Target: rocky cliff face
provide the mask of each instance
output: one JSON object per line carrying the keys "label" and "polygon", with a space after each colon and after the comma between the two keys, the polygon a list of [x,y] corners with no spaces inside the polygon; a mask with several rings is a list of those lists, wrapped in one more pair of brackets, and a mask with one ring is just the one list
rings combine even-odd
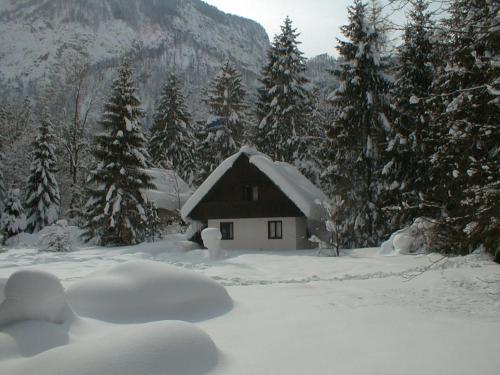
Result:
{"label": "rocky cliff face", "polygon": [[40,83],[53,78],[66,55],[77,53],[90,61],[96,70],[105,71],[116,66],[124,56],[131,58],[135,65],[142,98],[147,107],[152,106],[167,73],[173,71],[182,75],[194,102],[199,101],[200,90],[215,73],[222,61],[228,57],[236,63],[249,86],[255,85],[255,79],[265,61],[269,40],[265,31],[258,23],[239,17],[226,14],[199,0],[0,0],[0,76],[6,86],[23,88],[34,87]]}

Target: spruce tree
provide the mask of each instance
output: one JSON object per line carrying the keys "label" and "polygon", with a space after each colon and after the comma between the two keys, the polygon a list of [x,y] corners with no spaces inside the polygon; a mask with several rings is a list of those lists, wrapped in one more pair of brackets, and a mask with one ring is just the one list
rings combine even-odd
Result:
{"label": "spruce tree", "polygon": [[26,218],[23,207],[20,201],[20,191],[17,189],[11,189],[8,193],[5,203],[4,209],[0,215],[0,232],[3,232],[5,237],[4,240],[6,240],[24,231],[26,227]]}
{"label": "spruce tree", "polygon": [[433,40],[432,29],[433,25],[428,10],[429,3],[425,0],[416,0],[409,14],[409,19],[404,31],[403,44],[399,50],[399,57],[400,63],[396,74],[397,78],[391,92],[396,109],[393,125],[385,155],[387,162],[383,171],[384,207],[388,215],[393,231],[400,229],[410,224],[416,217],[432,215],[432,210],[424,209],[421,204],[421,198],[430,184],[428,177],[429,159],[433,152],[433,145],[430,125],[430,114],[427,103],[432,91],[432,85],[435,72],[435,44]]}
{"label": "spruce tree", "polygon": [[3,166],[3,160],[4,156],[2,152],[2,143],[1,134],[0,137],[0,211],[3,207],[5,198],[6,198],[5,184],[4,178],[3,171],[4,164]]}
{"label": "spruce tree", "polygon": [[27,230],[32,233],[37,232],[47,226],[51,225],[57,221],[59,217],[60,203],[60,195],[58,183],[56,179],[57,168],[57,164],[54,145],[55,141],[51,119],[46,108],[41,117],[41,121],[36,138],[32,146],[32,160],[29,177],[27,183],[26,196],[25,203],[27,211]]}
{"label": "spruce tree", "polygon": [[301,156],[297,153],[302,139],[309,134],[307,126],[311,107],[310,98],[305,86],[308,82],[304,75],[306,69],[305,60],[302,53],[298,48],[299,43],[297,39],[299,35],[292,25],[292,21],[287,17],[279,35],[276,35],[268,54],[268,61],[262,72],[260,82],[261,86],[258,90],[258,97],[256,115],[259,124],[254,131],[254,143],[260,151],[279,161],[293,163]]}
{"label": "spruce tree", "polygon": [[334,122],[328,131],[331,138],[330,166],[325,173],[351,215],[346,221],[350,235],[345,241],[344,246],[370,246],[379,244],[385,233],[379,194],[381,188],[380,173],[387,134],[391,129],[389,118],[390,111],[387,93],[390,83],[384,74],[384,66],[380,57],[378,34],[367,20],[367,6],[359,0],[355,0],[353,5],[348,8],[349,23],[341,29],[347,40],[338,40],[338,50],[343,60],[339,69],[333,73],[340,79],[340,88],[332,94],[332,103],[335,114]]}
{"label": "spruce tree", "polygon": [[171,74],[162,92],[154,118],[149,145],[149,152],[153,164],[162,168],[175,170],[180,177],[190,184],[192,183],[195,175],[196,169],[194,158],[194,149],[196,142],[193,128],[190,121],[190,116],[185,105],[185,98],[182,93],[179,81],[174,74]]}
{"label": "spruce tree", "polygon": [[439,208],[442,214],[435,227],[435,251],[466,254],[481,246],[500,259],[500,128],[499,124],[500,112],[500,30],[498,26],[498,0],[455,0],[449,11],[451,18],[446,27],[447,42],[445,46],[448,53],[445,66],[436,80],[435,112],[432,118],[433,133],[437,147],[431,158],[431,182],[425,203],[430,206]]}
{"label": "spruce tree", "polygon": [[136,94],[136,90],[130,66],[126,61],[119,70],[118,78],[113,82],[110,98],[104,107],[104,112],[101,123],[104,132],[96,136],[95,156],[99,165],[90,173],[88,194],[89,198],[86,211],[85,239],[97,239],[101,245],[125,245],[136,244],[143,241],[147,222],[145,211],[146,199],[142,191],[152,187],[151,179],[144,170],[148,156],[146,148],[146,140],[142,131],[141,119],[143,115],[140,101]]}
{"label": "spruce tree", "polygon": [[240,149],[247,122],[245,111],[247,107],[245,100],[246,93],[243,87],[241,75],[230,61],[226,60],[218,73],[209,85],[205,93],[204,101],[208,107],[210,116],[207,122],[206,137],[200,146],[203,154],[204,163],[203,168],[205,176],[212,172],[224,159],[235,153]]}

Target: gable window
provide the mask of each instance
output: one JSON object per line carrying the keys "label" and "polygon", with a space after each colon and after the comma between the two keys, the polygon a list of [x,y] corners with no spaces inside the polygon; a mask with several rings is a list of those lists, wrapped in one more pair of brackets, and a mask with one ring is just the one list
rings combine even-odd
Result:
{"label": "gable window", "polygon": [[268,224],[268,239],[282,239],[282,221],[269,221]]}
{"label": "gable window", "polygon": [[259,191],[258,186],[252,186],[248,185],[243,187],[243,200],[246,201],[258,201],[259,197]]}
{"label": "gable window", "polygon": [[234,238],[234,226],[232,222],[223,222],[221,223],[220,224],[220,229],[222,236],[222,240],[233,240]]}

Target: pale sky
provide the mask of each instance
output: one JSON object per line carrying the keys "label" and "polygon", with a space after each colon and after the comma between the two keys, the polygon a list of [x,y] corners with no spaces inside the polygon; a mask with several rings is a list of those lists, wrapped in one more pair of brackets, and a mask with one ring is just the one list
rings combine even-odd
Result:
{"label": "pale sky", "polygon": [[227,13],[231,13],[255,20],[265,28],[271,40],[275,34],[280,33],[280,28],[287,14],[292,20],[294,25],[302,35],[298,38],[302,43],[300,48],[308,58],[324,53],[335,54],[336,37],[340,35],[339,27],[347,22],[347,7],[353,0],[203,0]]}
{"label": "pale sky", "polygon": [[[274,35],[280,32],[280,27],[288,14],[301,35],[298,40],[302,42],[300,48],[308,58],[324,53],[336,56],[336,38],[341,37],[340,26],[347,24],[347,6],[352,4],[354,0],[203,0],[208,3],[215,6],[224,12],[234,14],[257,21],[266,29],[271,41]],[[404,11],[391,14],[390,19],[399,24],[404,24]],[[385,9],[386,17],[391,10],[389,7]],[[382,5],[385,0],[381,0]]]}

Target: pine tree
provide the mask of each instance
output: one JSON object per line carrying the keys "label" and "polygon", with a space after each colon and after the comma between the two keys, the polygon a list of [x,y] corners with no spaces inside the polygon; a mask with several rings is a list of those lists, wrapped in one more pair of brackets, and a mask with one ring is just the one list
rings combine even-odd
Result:
{"label": "pine tree", "polygon": [[5,236],[4,241],[24,231],[26,227],[26,217],[22,205],[20,201],[20,191],[17,189],[13,189],[9,191],[6,199],[4,208],[0,216],[0,232],[3,232]]}
{"label": "pine tree", "polygon": [[500,128],[499,124],[500,112],[500,30],[498,26],[498,0],[454,0],[450,10],[451,18],[446,27],[447,42],[445,46],[448,53],[446,65],[435,82],[436,94],[434,102],[436,109],[432,119],[433,131],[437,148],[431,159],[431,184],[426,195],[426,204],[440,209],[442,213],[435,227],[436,251],[466,254],[481,246],[500,259]]}
{"label": "pine tree", "polygon": [[309,134],[307,127],[311,107],[309,95],[305,87],[308,82],[304,75],[306,69],[305,60],[302,53],[298,48],[299,43],[297,39],[299,35],[292,25],[292,21],[287,17],[279,35],[276,35],[268,54],[268,61],[262,72],[261,85],[258,91],[258,97],[256,115],[259,124],[254,131],[254,143],[260,151],[270,156],[275,160],[293,163],[301,157],[297,153],[301,139]]}
{"label": "pine tree", "polygon": [[0,210],[2,210],[4,206],[4,201],[6,197],[5,184],[3,172],[4,165],[3,164],[3,160],[4,156],[2,152],[2,140],[0,135]]}
{"label": "pine tree", "polygon": [[45,108],[42,116],[38,134],[33,144],[32,161],[29,178],[27,183],[26,198],[25,202],[27,211],[27,230],[32,233],[37,232],[43,228],[56,222],[59,218],[60,200],[59,186],[55,176],[57,172],[57,163],[55,154],[54,135],[50,116]]}
{"label": "pine tree", "polygon": [[388,214],[393,231],[400,229],[410,224],[416,217],[432,215],[431,210],[425,209],[420,205],[421,197],[425,192],[430,183],[428,179],[429,159],[433,151],[431,130],[429,126],[430,118],[427,103],[432,91],[432,85],[435,72],[435,45],[433,40],[431,16],[428,10],[429,3],[425,0],[416,0],[409,15],[409,20],[404,30],[403,43],[399,51],[400,64],[397,73],[397,78],[391,93],[397,112],[393,122],[393,129],[390,135],[385,157],[388,161],[383,170],[384,180],[384,207]]}
{"label": "pine tree", "polygon": [[219,72],[211,82],[206,90],[204,101],[208,107],[210,116],[207,122],[206,137],[200,146],[203,154],[204,163],[203,168],[205,176],[212,172],[224,159],[237,152],[241,146],[245,129],[247,125],[246,112],[247,106],[245,102],[246,93],[243,87],[241,75],[229,59],[224,62]]}
{"label": "pine tree", "polygon": [[330,109],[325,96],[319,89],[314,89],[310,94],[311,111],[307,123],[307,133],[297,139],[297,147],[293,156],[293,163],[301,172],[305,176],[317,186],[321,186],[321,176],[327,163],[325,159],[325,151],[324,144],[327,139],[326,134],[326,130],[330,115]]}
{"label": "pine tree", "polygon": [[171,74],[162,92],[156,112],[154,116],[154,122],[151,131],[151,138],[149,142],[149,152],[153,164],[162,168],[175,170],[179,176],[187,182],[192,184],[196,171],[196,165],[194,159],[194,149],[196,142],[194,134],[194,130],[190,122],[190,116],[185,105],[185,98],[181,91],[180,84],[175,75]]}
{"label": "pine tree", "polygon": [[146,142],[140,121],[143,116],[140,100],[136,95],[136,91],[130,66],[126,61],[120,69],[118,77],[113,83],[109,101],[105,105],[101,124],[105,131],[95,137],[96,147],[95,154],[98,164],[96,168],[91,172],[88,192],[89,198],[86,211],[85,239],[97,239],[102,245],[125,245],[136,244],[142,241],[147,224],[145,213],[146,199],[142,192],[143,189],[154,188],[149,177],[144,170],[148,156],[146,148]]}
{"label": "pine tree", "polygon": [[388,119],[390,111],[387,93],[390,83],[383,72],[384,66],[380,58],[378,35],[367,20],[367,6],[359,0],[355,0],[353,5],[348,8],[349,16],[349,24],[341,28],[347,41],[338,40],[338,50],[343,59],[340,69],[334,72],[340,81],[340,88],[332,94],[332,103],[336,118],[328,131],[331,138],[330,151],[331,164],[325,174],[344,203],[346,208],[352,215],[346,220],[350,235],[345,242],[345,246],[358,246],[377,245],[385,233],[384,222],[379,200],[380,184],[380,172],[387,133],[392,129]]}

